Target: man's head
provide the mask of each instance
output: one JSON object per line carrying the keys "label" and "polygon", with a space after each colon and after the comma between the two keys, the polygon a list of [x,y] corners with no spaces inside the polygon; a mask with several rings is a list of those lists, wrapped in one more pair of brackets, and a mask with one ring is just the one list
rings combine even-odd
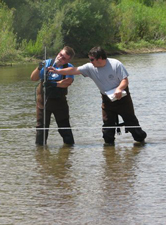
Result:
{"label": "man's head", "polygon": [[75,53],[73,49],[71,47],[67,46],[65,46],[58,54],[55,60],[55,62],[57,66],[61,66],[65,64],[70,62],[70,60],[74,57]]}
{"label": "man's head", "polygon": [[107,55],[105,51],[99,46],[98,47],[94,47],[89,51],[88,56],[93,57],[96,59],[102,58],[100,59],[106,59],[107,57]]}
{"label": "man's head", "polygon": [[94,47],[90,50],[88,54],[90,62],[96,67],[101,67],[105,65],[105,61],[107,57],[107,55],[105,51],[99,46],[98,47]]}

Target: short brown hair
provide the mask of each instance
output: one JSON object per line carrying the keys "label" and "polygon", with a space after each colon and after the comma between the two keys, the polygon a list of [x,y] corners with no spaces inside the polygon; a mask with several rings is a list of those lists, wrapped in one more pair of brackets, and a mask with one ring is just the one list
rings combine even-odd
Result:
{"label": "short brown hair", "polygon": [[70,56],[71,59],[74,58],[75,54],[74,49],[68,46],[64,46],[63,50],[65,50],[66,54]]}
{"label": "short brown hair", "polygon": [[104,49],[103,49],[99,46],[95,46],[97,47],[94,47],[89,51],[88,56],[91,56],[95,58],[96,59],[103,58],[101,59],[106,59],[107,57],[107,55]]}

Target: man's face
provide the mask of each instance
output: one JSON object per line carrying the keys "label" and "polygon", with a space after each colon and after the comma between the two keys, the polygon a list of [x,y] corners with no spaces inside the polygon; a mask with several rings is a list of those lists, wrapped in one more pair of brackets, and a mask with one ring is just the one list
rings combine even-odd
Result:
{"label": "man's face", "polygon": [[65,50],[61,50],[57,56],[55,62],[57,66],[61,66],[69,62],[70,60],[70,56],[66,54]]}
{"label": "man's face", "polygon": [[101,60],[101,58],[97,59],[95,57],[91,56],[89,56],[89,59],[91,63],[92,63],[94,67],[101,67],[102,58]]}

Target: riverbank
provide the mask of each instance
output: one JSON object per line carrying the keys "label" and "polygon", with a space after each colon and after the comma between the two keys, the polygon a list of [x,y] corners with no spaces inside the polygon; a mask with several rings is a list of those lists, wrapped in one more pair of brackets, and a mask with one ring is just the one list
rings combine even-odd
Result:
{"label": "riverbank", "polygon": [[140,49],[128,50],[124,51],[128,54],[136,54],[151,53],[155,53],[166,52],[166,48],[155,48],[151,49],[147,48],[144,48]]}
{"label": "riverbank", "polygon": [[139,47],[134,46],[133,48],[129,46],[130,47],[125,47],[127,46],[119,48],[115,49],[117,48],[110,50],[112,51],[108,52],[108,55],[116,55],[131,54],[140,54],[155,53],[166,52],[166,47],[160,47],[156,46],[150,47],[141,47],[137,46]]}
{"label": "riverbank", "polygon": [[[114,55],[137,54],[142,54],[153,53],[157,53],[166,52],[166,47],[157,47],[149,48],[143,47],[145,48],[138,48],[130,49],[126,48],[120,49],[113,49],[110,51],[108,52],[107,50],[108,55]],[[33,57],[25,57],[18,61],[13,59],[13,61],[9,61],[1,62],[0,60],[0,66],[12,66],[18,64],[38,63],[40,61],[44,59],[40,59]],[[75,58],[86,58],[84,57],[79,56],[81,55],[76,55]]]}

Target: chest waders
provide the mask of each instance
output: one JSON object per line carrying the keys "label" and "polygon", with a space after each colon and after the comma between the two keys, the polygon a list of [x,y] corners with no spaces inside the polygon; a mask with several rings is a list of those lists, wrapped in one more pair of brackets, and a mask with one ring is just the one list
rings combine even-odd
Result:
{"label": "chest waders", "polygon": [[[36,99],[37,103],[36,105],[37,115],[37,128],[43,128],[43,115],[44,107],[46,110],[46,128],[49,128],[51,115],[53,112],[56,121],[59,128],[65,127],[69,127],[70,128],[69,117],[69,110],[66,98],[67,92],[67,88],[63,88],[55,87],[53,83],[47,79],[44,83],[43,79],[39,84],[36,91],[37,95]],[[62,137],[65,144],[74,144],[74,140],[73,135],[71,129],[62,129],[58,129],[58,131]],[[43,136],[43,130],[37,130],[36,139],[36,144],[41,145],[42,145],[46,144],[48,136],[48,133],[49,129],[45,129],[45,137],[44,139]],[[43,89],[45,89],[46,100],[44,103],[44,93]],[[54,61],[55,60],[51,60],[50,66],[53,65]],[[68,67],[68,64],[67,64],[63,66],[64,68]],[[62,78],[65,79],[65,77]],[[45,138],[45,142],[44,141]]]}
{"label": "chest waders", "polygon": [[[67,95],[68,91],[67,92],[67,88],[61,88],[57,87],[53,84],[51,80],[48,80],[48,73],[46,73],[46,80],[42,79],[40,83],[39,83],[37,88],[36,89],[36,97],[37,107],[38,107],[43,110],[46,105],[48,98],[55,99],[60,98]],[[54,62],[54,59],[52,59],[50,65],[48,66],[52,66]],[[62,66],[64,67],[62,68],[67,68],[68,66],[68,64],[66,64]],[[63,76],[63,79],[67,78],[65,77],[67,76]],[[44,94],[45,94],[45,100],[44,102]],[[61,81],[59,80],[54,80],[57,81]],[[44,93],[44,89],[45,89],[45,93]]]}
{"label": "chest waders", "polygon": [[[125,133],[130,132],[132,135],[135,141],[141,142],[146,138],[146,134],[141,128],[134,128],[134,126],[139,126],[139,122],[136,116],[135,115],[134,109],[131,97],[129,91],[128,86],[126,89],[127,95],[119,100],[112,102],[111,101],[106,95],[102,95],[102,109],[103,123],[103,130],[102,128],[103,133],[103,137],[105,141],[105,143],[114,143],[115,137],[115,133],[116,129],[114,128],[109,128],[111,129],[104,128],[104,127],[115,126],[133,126],[133,128],[129,128],[125,129]],[[124,122],[120,124],[119,125],[119,120],[118,116],[120,115],[121,116]],[[117,132],[120,132],[120,129],[118,127]]]}

